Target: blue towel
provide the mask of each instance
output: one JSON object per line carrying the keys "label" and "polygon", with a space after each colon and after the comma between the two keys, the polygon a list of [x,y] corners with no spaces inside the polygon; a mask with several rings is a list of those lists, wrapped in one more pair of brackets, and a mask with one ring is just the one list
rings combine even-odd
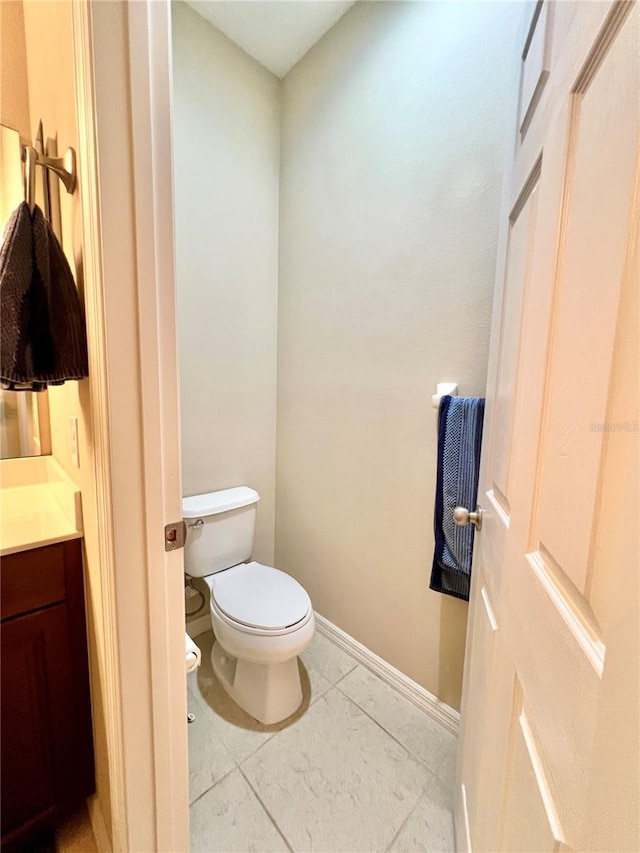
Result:
{"label": "blue towel", "polygon": [[456,506],[462,506],[474,511],[476,506],[485,399],[444,396],[441,401],[439,412],[437,478],[434,525],[435,535],[435,548],[430,585],[433,590],[469,601],[470,580],[475,528],[471,523],[463,527],[456,525],[453,519],[453,511]]}

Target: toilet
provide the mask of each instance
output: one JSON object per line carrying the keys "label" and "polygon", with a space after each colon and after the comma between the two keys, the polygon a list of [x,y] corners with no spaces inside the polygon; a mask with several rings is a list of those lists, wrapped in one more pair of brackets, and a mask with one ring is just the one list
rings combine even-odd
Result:
{"label": "toilet", "polygon": [[295,579],[281,571],[254,561],[246,562],[253,552],[258,493],[249,487],[243,486],[224,490],[183,498],[183,517],[187,527],[185,550],[185,572],[191,577],[204,579],[210,591],[210,613],[215,640],[211,654],[213,670],[225,690],[235,702],[254,718],[267,725],[281,721],[296,711],[302,702],[302,692],[297,657],[312,641],[315,631],[315,619],[309,595]]}

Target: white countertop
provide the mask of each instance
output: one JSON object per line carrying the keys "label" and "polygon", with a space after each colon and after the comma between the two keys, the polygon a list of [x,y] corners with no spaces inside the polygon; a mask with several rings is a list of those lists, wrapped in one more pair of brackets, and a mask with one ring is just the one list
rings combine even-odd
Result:
{"label": "white countertop", "polygon": [[29,476],[23,486],[17,478],[9,477],[3,480],[3,486],[0,490],[0,556],[83,537],[80,492],[78,488],[50,456],[46,464],[46,482],[33,482]]}

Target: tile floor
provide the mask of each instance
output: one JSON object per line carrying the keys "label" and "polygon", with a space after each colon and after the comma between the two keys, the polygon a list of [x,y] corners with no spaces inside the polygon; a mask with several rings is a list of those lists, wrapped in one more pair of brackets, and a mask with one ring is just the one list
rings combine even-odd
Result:
{"label": "tile floor", "polygon": [[304,696],[302,708],[285,722],[272,726],[260,725],[231,701],[216,680],[210,664],[211,632],[195,638],[204,655],[199,671],[189,676],[189,708],[197,717],[189,726],[192,853],[264,853],[279,851],[328,853],[453,851],[452,793],[456,738],[319,633],[302,657],[300,666]]}

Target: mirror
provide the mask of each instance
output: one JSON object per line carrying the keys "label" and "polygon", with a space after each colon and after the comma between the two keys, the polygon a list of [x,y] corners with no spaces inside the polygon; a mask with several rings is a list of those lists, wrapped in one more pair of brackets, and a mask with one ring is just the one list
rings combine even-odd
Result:
{"label": "mirror", "polygon": [[[50,454],[51,450],[48,393],[0,390],[0,459]],[[15,130],[0,124],[0,225],[3,233],[5,225],[13,211],[23,199],[23,188],[20,134]],[[43,179],[38,174],[37,187],[37,199],[41,206],[45,189]]]}
{"label": "mirror", "polygon": [[0,455],[1,459],[47,454],[51,452],[49,426],[48,398],[46,391],[37,393],[0,390]]}

